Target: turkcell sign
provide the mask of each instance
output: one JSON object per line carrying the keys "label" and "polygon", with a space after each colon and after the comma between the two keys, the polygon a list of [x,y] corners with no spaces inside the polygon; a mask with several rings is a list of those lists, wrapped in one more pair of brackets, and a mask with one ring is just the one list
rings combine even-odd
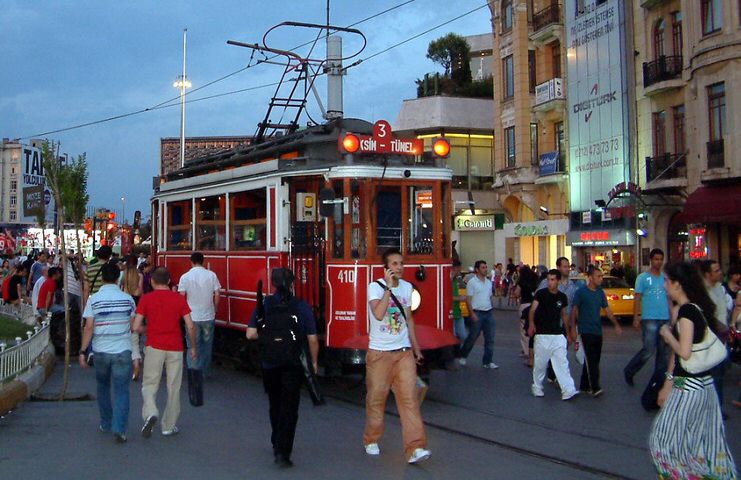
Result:
{"label": "turkcell sign", "polygon": [[625,21],[623,0],[608,0],[598,6],[595,0],[565,0],[568,83],[567,87],[570,157],[570,207],[572,211],[587,211],[594,208],[596,199],[605,199],[607,193],[613,186],[630,178],[627,73],[625,57]]}
{"label": "turkcell sign", "polygon": [[21,191],[23,206],[22,211],[22,215],[19,215],[21,223],[38,223],[37,218],[37,213],[41,207],[45,208],[45,217],[47,222],[52,222],[54,218],[54,203],[51,197],[51,192],[46,184],[46,178],[43,163],[42,153],[39,148],[23,145],[21,155]]}

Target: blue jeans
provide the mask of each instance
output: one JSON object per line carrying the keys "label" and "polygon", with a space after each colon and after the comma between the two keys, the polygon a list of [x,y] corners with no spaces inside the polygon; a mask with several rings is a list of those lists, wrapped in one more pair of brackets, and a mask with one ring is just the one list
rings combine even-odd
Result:
{"label": "blue jeans", "polygon": [[475,310],[478,319],[475,323],[472,319],[469,333],[461,349],[461,358],[467,358],[471,351],[479,335],[483,332],[484,338],[484,353],[482,363],[485,365],[491,363],[493,358],[493,352],[495,332],[495,320],[493,314],[493,310],[485,311]]}
{"label": "blue jeans", "polygon": [[664,341],[659,337],[659,331],[662,325],[669,324],[669,320],[648,320],[644,319],[641,324],[642,328],[643,346],[641,350],[632,358],[624,370],[626,377],[632,378],[644,365],[653,355],[656,355],[655,362],[654,372],[665,371],[668,366],[668,360],[669,348]]}
{"label": "blue jeans", "polygon": [[[97,386],[97,399],[100,415],[100,426],[103,430],[121,434],[125,434],[127,429],[128,421],[130,398],[129,388],[132,375],[132,364],[131,351],[126,351],[114,354],[99,352],[95,352],[95,363]],[[111,398],[111,383],[113,387],[113,406]]]}
{"label": "blue jeans", "polygon": [[468,322],[468,317],[462,317],[458,318],[454,318],[454,334],[462,344],[467,337],[468,333],[466,325]]}
{"label": "blue jeans", "polygon": [[[195,365],[189,354],[186,354],[188,368],[201,369],[205,375],[211,362],[215,325],[215,321],[204,321],[194,322],[196,333],[196,345],[198,357]],[[186,342],[190,350],[190,337],[186,334]]]}

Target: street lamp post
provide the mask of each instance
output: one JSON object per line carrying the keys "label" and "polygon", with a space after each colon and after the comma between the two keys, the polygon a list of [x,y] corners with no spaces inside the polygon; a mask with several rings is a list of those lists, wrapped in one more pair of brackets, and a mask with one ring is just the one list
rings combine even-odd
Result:
{"label": "street lamp post", "polygon": [[187,29],[184,29],[183,34],[183,64],[182,75],[180,75],[172,85],[180,90],[181,117],[180,128],[180,168],[184,168],[185,146],[185,90],[190,87],[191,83],[187,80],[186,69],[186,59],[187,37]]}
{"label": "street lamp post", "polygon": [[123,225],[126,221],[125,210],[125,196],[123,196],[121,197],[122,205],[122,217],[121,221]]}

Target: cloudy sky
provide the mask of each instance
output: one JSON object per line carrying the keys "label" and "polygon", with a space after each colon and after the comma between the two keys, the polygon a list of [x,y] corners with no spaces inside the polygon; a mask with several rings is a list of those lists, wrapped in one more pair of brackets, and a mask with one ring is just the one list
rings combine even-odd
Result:
{"label": "cloudy sky", "polygon": [[[194,88],[241,68],[249,62],[250,50],[225,44],[230,39],[251,43],[260,42],[266,29],[285,20],[325,23],[326,0],[210,0],[206,1],[132,0],[127,1],[81,0],[3,0],[0,9],[0,50],[3,56],[0,71],[0,137],[27,139],[35,135],[146,108],[178,97],[172,84],[182,67],[182,29],[188,27],[188,75]],[[137,208],[147,215],[153,175],[158,174],[160,137],[179,136],[180,109],[176,106],[69,131],[45,136],[61,142],[63,152],[75,155],[86,151],[91,173],[90,190],[92,205],[120,210],[122,196],[126,196],[126,210],[129,220]],[[350,69],[345,80],[345,116],[394,121],[403,99],[415,97],[415,79],[438,68],[424,56],[429,41],[452,31],[466,36],[490,31],[490,11],[485,8]],[[361,59],[486,3],[485,0],[417,0],[358,26],[369,39]],[[251,135],[264,114],[273,87],[192,103],[187,110],[187,135]],[[281,67],[262,64],[192,94],[193,99],[278,81]],[[332,0],[332,24],[348,25],[399,4],[405,0]],[[283,29],[271,35],[271,46],[288,49],[311,39],[311,32]],[[345,52],[359,45],[356,40],[345,36]],[[313,100],[309,110],[315,114],[319,111]],[[323,98],[326,87],[318,85]]]}

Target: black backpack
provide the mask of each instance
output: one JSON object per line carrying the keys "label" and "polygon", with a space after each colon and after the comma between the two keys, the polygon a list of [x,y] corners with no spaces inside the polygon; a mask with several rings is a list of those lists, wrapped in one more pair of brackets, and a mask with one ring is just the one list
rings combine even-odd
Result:
{"label": "black backpack", "polygon": [[274,367],[295,366],[300,365],[300,356],[302,347],[303,335],[299,322],[298,300],[292,297],[288,302],[282,301],[272,303],[266,308],[265,319],[259,324],[259,342],[262,362]]}

